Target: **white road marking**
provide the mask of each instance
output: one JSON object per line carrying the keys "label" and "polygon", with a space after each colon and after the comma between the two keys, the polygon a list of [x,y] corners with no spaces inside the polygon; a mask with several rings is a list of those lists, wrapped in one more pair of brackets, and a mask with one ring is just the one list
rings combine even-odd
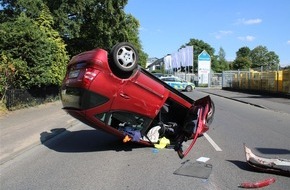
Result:
{"label": "white road marking", "polygon": [[203,133],[204,136],[214,148],[216,151],[222,151],[222,150],[212,139],[207,133]]}

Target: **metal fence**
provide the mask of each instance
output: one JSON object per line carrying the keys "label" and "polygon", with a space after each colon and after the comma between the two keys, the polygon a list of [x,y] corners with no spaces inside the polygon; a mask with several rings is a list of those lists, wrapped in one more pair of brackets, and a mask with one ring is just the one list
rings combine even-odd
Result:
{"label": "metal fence", "polygon": [[6,93],[6,106],[8,110],[13,110],[18,109],[23,107],[32,106],[38,105],[43,103],[53,101],[59,99],[59,87],[57,86],[50,86],[46,87],[38,88],[38,87],[30,89],[8,89]]}
{"label": "metal fence", "polygon": [[222,77],[222,88],[226,88],[240,90],[248,90],[260,92],[267,92],[283,94],[290,95],[290,70],[279,70],[277,71],[257,69],[250,69],[248,70],[240,70],[224,71]]}
{"label": "metal fence", "polygon": [[[223,73],[210,73],[209,78],[209,84],[206,85],[209,87],[222,87],[222,77]],[[194,83],[197,87],[198,85],[198,78],[197,74],[189,73],[180,72],[176,72],[174,75],[179,77],[185,80]]]}

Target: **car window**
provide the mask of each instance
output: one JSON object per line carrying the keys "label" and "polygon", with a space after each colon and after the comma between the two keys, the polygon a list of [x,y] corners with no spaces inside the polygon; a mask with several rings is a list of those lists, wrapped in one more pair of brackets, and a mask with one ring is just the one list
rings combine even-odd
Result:
{"label": "car window", "polygon": [[114,128],[118,129],[126,124],[128,126],[132,127],[132,129],[141,131],[142,132],[147,129],[147,128],[150,123],[151,119],[148,118],[135,113],[128,112],[122,111],[116,111],[108,114],[108,116],[107,125],[108,125]]}
{"label": "car window", "polygon": [[67,87],[66,90],[62,90],[61,94],[64,107],[69,107],[79,109],[87,109],[99,106],[104,104],[109,101],[109,98],[106,97],[97,93],[84,89],[81,88]]}
{"label": "car window", "polygon": [[161,80],[170,82],[174,82],[176,80],[173,78],[161,78]]}
{"label": "car window", "polygon": [[178,82],[182,82],[182,79],[179,78],[175,78],[175,81]]}

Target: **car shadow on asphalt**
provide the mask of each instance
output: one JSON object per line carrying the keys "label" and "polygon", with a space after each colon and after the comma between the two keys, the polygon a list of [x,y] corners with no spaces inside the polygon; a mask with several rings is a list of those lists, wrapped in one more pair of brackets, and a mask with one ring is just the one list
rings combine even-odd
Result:
{"label": "car shadow on asphalt", "polygon": [[257,171],[253,169],[247,162],[236,160],[225,160],[235,165],[240,169],[246,171],[256,172]]}
{"label": "car shadow on asphalt", "polygon": [[131,142],[125,143],[120,139],[114,136],[95,129],[91,130],[70,131],[64,128],[56,128],[58,129],[53,129],[49,132],[45,131],[40,134],[40,142],[45,146],[55,151],[60,152],[72,153],[87,152],[109,151],[113,150],[118,152],[121,151],[131,151],[138,148],[144,148],[145,146],[140,145],[136,143]]}

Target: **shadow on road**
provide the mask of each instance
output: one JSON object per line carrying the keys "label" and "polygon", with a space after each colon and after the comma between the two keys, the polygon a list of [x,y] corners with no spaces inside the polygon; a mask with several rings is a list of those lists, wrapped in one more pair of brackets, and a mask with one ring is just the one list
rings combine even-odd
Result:
{"label": "shadow on road", "polygon": [[268,148],[254,148],[261,153],[266,154],[290,154],[290,150],[286,149],[282,149]]}
{"label": "shadow on road", "polygon": [[132,142],[124,143],[119,139],[113,136],[98,130],[85,130],[75,131],[71,132],[63,128],[56,128],[58,129],[53,129],[49,132],[42,132],[40,135],[40,139],[41,143],[50,149],[59,152],[73,153],[86,152],[109,151],[107,150],[122,151],[132,151],[132,149],[140,148],[144,148],[144,146]]}
{"label": "shadow on road", "polygon": [[256,170],[255,170],[246,162],[241,161],[237,160],[225,160],[232,163],[238,167],[238,168],[242,170],[256,172]]}

